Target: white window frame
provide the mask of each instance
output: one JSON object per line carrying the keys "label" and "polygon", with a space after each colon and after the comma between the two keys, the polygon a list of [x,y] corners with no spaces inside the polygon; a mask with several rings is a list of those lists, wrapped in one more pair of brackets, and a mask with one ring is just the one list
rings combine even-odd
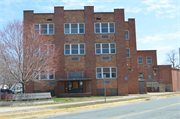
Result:
{"label": "white window frame", "polygon": [[[79,44],[64,44],[64,55],[85,55],[86,54],[86,50],[85,43],[81,43]],[[78,54],[72,54],[72,45],[78,45]],[[69,45],[70,49],[70,54],[66,54],[65,51],[65,45]],[[80,54],[80,44],[83,44],[84,46],[84,54]]]}
{"label": "white window frame", "polygon": [[126,37],[126,32],[125,35],[125,39],[127,40],[129,40],[129,30],[124,30],[127,31],[128,31],[128,39]]}
{"label": "white window frame", "polygon": [[[97,34],[103,34],[111,33],[115,33],[115,23],[113,22],[95,22],[94,25],[94,33]],[[101,24],[103,23],[108,23],[108,32],[104,32],[104,33],[102,31],[102,25]],[[110,32],[110,23],[114,23],[114,32]],[[99,24],[100,28],[100,33],[96,33],[96,28],[95,24]]]}
{"label": "white window frame", "polygon": [[[64,34],[85,34],[85,23],[64,23]],[[79,32],[75,33],[71,33],[71,24],[77,24],[77,31]],[[65,33],[65,24],[69,24],[69,33]],[[84,28],[84,33],[80,33],[80,29],[79,25],[82,24],[83,24]]]}
{"label": "white window frame", "polygon": [[[105,54],[116,54],[116,44],[117,43],[95,43],[95,53],[96,55]],[[102,45],[103,44],[108,44],[109,48],[109,53],[103,53],[102,48],[103,50]],[[96,44],[100,44],[100,53],[96,53]],[[114,44],[115,46],[115,48],[112,48],[113,49],[115,49],[115,53],[111,53],[111,48],[111,44]]]}
{"label": "white window frame", "polygon": [[37,71],[35,70],[33,71],[38,73],[37,77],[38,75],[38,79],[35,78],[35,80],[55,80],[55,74],[55,69],[51,69],[53,70],[53,73],[54,77],[53,75],[54,78],[52,79],[49,78],[49,73],[51,70],[50,69],[46,69],[46,73],[47,71],[46,75],[47,79],[41,79],[41,71]]}
{"label": "white window frame", "polygon": [[[130,52],[130,48],[125,48],[128,49],[129,49],[129,52],[128,52],[126,50],[126,58],[130,58]],[[129,57],[127,57],[127,53],[128,53],[129,53]]]}
{"label": "white window frame", "polygon": [[[143,64],[143,57],[138,57],[138,64]],[[139,63],[139,58],[142,58],[142,63]]]}
{"label": "white window frame", "polygon": [[[146,63],[148,64],[152,64],[152,58],[153,57],[147,56],[146,59]],[[150,57],[151,59],[151,63],[148,63],[148,58]]]}
{"label": "white window frame", "polygon": [[[43,44],[47,47],[47,54],[45,55],[54,55],[55,45],[56,44]],[[37,53],[36,55],[35,53],[32,55],[36,56],[41,55],[41,46],[39,46]],[[50,53],[50,46],[52,45],[53,47],[53,53]]]}
{"label": "white window frame", "polygon": [[[35,25],[39,25],[39,34],[44,35],[54,35],[54,29],[55,31],[54,24],[55,23],[43,23],[39,24],[34,24],[33,26],[35,30]],[[44,24],[42,25],[46,24],[47,26],[47,34],[41,34],[41,24]],[[52,24],[53,26],[53,33],[51,34],[49,34],[49,24]]]}
{"label": "white window frame", "polygon": [[[110,78],[106,78],[109,79],[116,79],[117,77],[117,67],[96,67],[96,79],[103,79],[103,68],[109,68],[110,70]],[[97,68],[101,68],[101,78],[97,78]],[[112,77],[112,68],[116,68],[116,77]]]}

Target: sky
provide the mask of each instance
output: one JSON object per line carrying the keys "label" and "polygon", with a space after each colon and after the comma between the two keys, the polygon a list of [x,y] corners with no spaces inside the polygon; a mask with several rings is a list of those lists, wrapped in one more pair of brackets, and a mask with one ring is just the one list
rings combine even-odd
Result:
{"label": "sky", "polygon": [[137,50],[157,50],[157,57],[158,65],[162,65],[166,64],[166,54],[171,51],[174,50],[178,52],[180,45],[180,0],[0,0],[0,30],[5,27],[7,23],[13,21],[14,19],[23,21],[23,10],[34,10],[34,13],[54,13],[54,6],[64,6],[64,10],[75,9],[84,9],[84,6],[94,6],[94,12],[113,12],[115,8],[124,8],[125,12],[125,19],[127,22],[128,18],[135,18],[136,26],[136,30]]}

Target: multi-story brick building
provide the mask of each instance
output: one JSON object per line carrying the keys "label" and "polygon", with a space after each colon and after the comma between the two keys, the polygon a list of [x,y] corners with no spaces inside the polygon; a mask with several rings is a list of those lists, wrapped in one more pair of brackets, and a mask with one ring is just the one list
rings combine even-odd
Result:
{"label": "multi-story brick building", "polygon": [[[55,96],[81,96],[102,95],[104,92],[103,75],[106,74],[106,80],[109,84],[106,84],[106,91],[107,95],[126,95],[130,93],[139,93],[138,77],[140,73],[145,70],[142,68],[147,66],[136,63],[140,60],[139,57],[143,57],[145,60],[145,55],[147,55],[147,63],[148,69],[144,75],[148,75],[150,71],[152,76],[153,66],[157,66],[156,55],[155,51],[137,51],[136,44],[135,19],[128,19],[128,21],[124,21],[124,9],[114,9],[114,12],[94,12],[94,6],[85,6],[83,10],[64,10],[64,7],[54,7],[54,13],[34,13],[34,11],[24,11],[24,22],[29,24],[33,24],[36,30],[40,33],[40,28],[43,32],[43,34],[48,36],[52,39],[52,43],[55,47],[60,48],[61,53],[59,57],[61,58],[57,64],[59,68],[52,77],[53,78],[44,79],[44,82],[48,85],[40,86],[35,83],[32,83],[26,87],[26,92],[44,92],[48,91],[52,92]],[[153,76],[153,79],[158,79],[157,76]],[[153,55],[150,60],[148,56]],[[151,59],[151,65],[149,63]],[[39,79],[42,79],[40,75]],[[138,68],[140,71],[139,73]]]}

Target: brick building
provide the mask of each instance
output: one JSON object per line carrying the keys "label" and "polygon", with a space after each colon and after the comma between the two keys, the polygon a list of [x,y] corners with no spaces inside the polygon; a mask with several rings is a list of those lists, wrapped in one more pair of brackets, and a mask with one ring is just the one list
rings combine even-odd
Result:
{"label": "brick building", "polygon": [[[94,12],[94,6],[85,6],[83,10],[64,10],[64,7],[54,7],[54,13],[34,13],[34,11],[24,11],[24,22],[29,24],[33,24],[36,31],[40,34],[46,35],[52,39],[52,43],[61,50],[60,59],[58,63],[59,69],[56,71],[54,71],[54,75],[50,78],[44,79],[40,75],[39,79],[43,80],[47,84],[39,86],[38,84],[34,83],[29,84],[26,88],[26,92],[30,93],[35,92],[50,92],[54,95],[59,96],[80,96],[103,95],[104,91],[103,76],[104,73],[106,76],[106,80],[109,84],[106,84],[106,91],[107,95],[126,95],[132,93],[139,93],[139,88],[138,79],[139,73],[143,74],[144,68],[148,68],[147,69],[144,74],[145,77],[149,75],[151,71],[152,78],[158,80],[157,75],[153,76],[153,66],[157,66],[156,51],[137,51],[136,44],[135,19],[128,19],[128,21],[124,21],[124,9],[114,9],[114,12]],[[141,56],[144,59],[148,60],[147,64],[138,64]],[[40,28],[44,32],[40,32]]]}

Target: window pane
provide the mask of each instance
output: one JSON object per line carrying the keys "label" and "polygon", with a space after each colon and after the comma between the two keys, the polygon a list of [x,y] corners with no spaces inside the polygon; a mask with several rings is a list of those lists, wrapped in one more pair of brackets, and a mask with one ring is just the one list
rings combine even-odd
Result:
{"label": "window pane", "polygon": [[100,44],[96,44],[96,48],[100,48]]}
{"label": "window pane", "polygon": [[96,23],[95,26],[96,28],[100,28],[100,23]]}
{"label": "window pane", "polygon": [[111,53],[115,53],[115,49],[111,49]]}
{"label": "window pane", "polygon": [[54,30],[55,29],[49,29],[49,34],[53,34]]}
{"label": "window pane", "polygon": [[97,68],[97,72],[101,72],[101,68]]}
{"label": "window pane", "polygon": [[65,49],[70,49],[70,45],[68,44],[66,44],[65,47]]}
{"label": "window pane", "polygon": [[72,49],[78,49],[78,44],[72,44]]}
{"label": "window pane", "polygon": [[116,73],[112,73],[112,78],[116,78]]}
{"label": "window pane", "polygon": [[39,24],[35,24],[34,27],[34,29],[39,29]]}
{"label": "window pane", "polygon": [[100,49],[96,49],[96,54],[100,54],[100,52],[101,54]]}
{"label": "window pane", "polygon": [[65,28],[69,28],[69,24],[65,24]]}
{"label": "window pane", "polygon": [[53,28],[53,24],[49,24],[49,28]]}
{"label": "window pane", "polygon": [[80,54],[84,54],[84,49],[80,49]]}
{"label": "window pane", "polygon": [[77,29],[71,28],[71,33],[78,33],[78,29],[76,28]]}
{"label": "window pane", "polygon": [[115,44],[111,44],[111,46],[110,44],[111,48],[115,48]]}
{"label": "window pane", "polygon": [[80,48],[84,48],[84,44],[80,44]]}
{"label": "window pane", "polygon": [[101,73],[97,73],[97,78],[102,78],[102,77]]}
{"label": "window pane", "polygon": [[107,33],[108,31],[108,23],[103,23],[101,24],[102,32],[103,33]]}
{"label": "window pane", "polygon": [[41,24],[41,29],[47,29],[47,24]]}
{"label": "window pane", "polygon": [[79,28],[83,28],[84,30],[84,24],[79,24]]}
{"label": "window pane", "polygon": [[108,23],[101,23],[101,26],[104,27],[108,27]]}
{"label": "window pane", "polygon": [[102,48],[109,48],[109,44],[102,44]]}
{"label": "window pane", "polygon": [[78,54],[78,50],[72,50],[72,54]]}
{"label": "window pane", "polygon": [[110,68],[103,68],[103,72],[110,72]]}
{"label": "window pane", "polygon": [[110,73],[103,73],[103,75],[106,75],[106,78],[110,78]]}
{"label": "window pane", "polygon": [[84,29],[79,29],[79,33],[84,33]]}
{"label": "window pane", "polygon": [[96,28],[95,31],[96,33],[100,33],[100,28]]}
{"label": "window pane", "polygon": [[116,72],[116,68],[112,68],[111,70],[112,72]]}
{"label": "window pane", "polygon": [[65,50],[65,54],[70,54],[70,50]]}
{"label": "window pane", "polygon": [[102,49],[102,53],[109,53],[109,49]]}
{"label": "window pane", "polygon": [[114,23],[110,23],[110,27],[113,27],[114,29]]}
{"label": "window pane", "polygon": [[69,33],[69,28],[65,28],[65,33]]}
{"label": "window pane", "polygon": [[71,28],[78,28],[77,25],[78,24],[71,24]]}

